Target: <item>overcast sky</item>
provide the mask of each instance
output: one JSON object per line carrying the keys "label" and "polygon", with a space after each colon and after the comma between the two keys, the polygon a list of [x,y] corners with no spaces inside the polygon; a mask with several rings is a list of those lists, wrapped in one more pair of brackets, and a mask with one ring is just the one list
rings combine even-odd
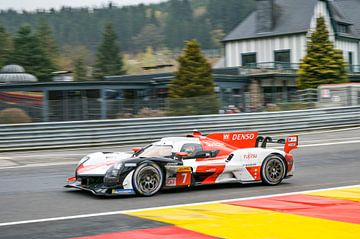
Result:
{"label": "overcast sky", "polygon": [[[69,6],[74,7],[87,6],[91,7],[96,6],[100,6],[109,2],[108,0],[0,0],[0,9],[4,10],[11,8],[15,10],[26,10],[30,11],[38,9],[48,9],[53,8],[58,9],[62,6]],[[155,3],[160,2],[166,0],[112,0],[112,2],[117,5],[135,5],[141,3]]]}

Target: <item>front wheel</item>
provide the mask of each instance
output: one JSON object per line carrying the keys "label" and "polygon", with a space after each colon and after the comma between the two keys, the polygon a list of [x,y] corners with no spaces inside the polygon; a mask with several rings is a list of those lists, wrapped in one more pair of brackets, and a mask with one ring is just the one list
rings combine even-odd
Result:
{"label": "front wheel", "polygon": [[152,196],[158,192],[161,189],[163,181],[163,173],[159,166],[157,164],[150,162],[146,163],[144,163],[138,166],[135,170],[133,176],[133,187],[137,194],[144,196]]}
{"label": "front wheel", "polygon": [[278,156],[276,155],[270,155],[264,160],[261,171],[262,180],[264,184],[269,185],[276,185],[280,183],[282,183],[281,182],[285,176],[286,172],[285,165],[284,161]]}

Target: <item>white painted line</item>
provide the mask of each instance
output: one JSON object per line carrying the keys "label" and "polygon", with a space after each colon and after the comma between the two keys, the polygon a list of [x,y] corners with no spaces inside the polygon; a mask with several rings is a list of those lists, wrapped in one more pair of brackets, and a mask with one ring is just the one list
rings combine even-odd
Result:
{"label": "white painted line", "polygon": [[32,164],[17,166],[1,167],[0,170],[13,169],[25,168],[40,167],[56,166],[69,165],[74,165],[78,163],[80,161],[73,161],[69,162],[65,162],[49,163],[40,163]]}
{"label": "white painted line", "polygon": [[[316,134],[331,133],[335,132],[350,131],[360,129],[360,126],[358,126],[356,127],[345,128],[339,129],[326,130],[322,130],[307,132],[301,132],[301,131],[297,133],[291,133],[294,134],[298,134],[299,136],[304,135],[311,135]],[[273,135],[279,137],[284,137],[289,136],[289,133],[283,133],[279,134],[270,134],[268,135]],[[346,127],[345,125],[344,127]]]}
{"label": "white painted line", "polygon": [[[71,161],[70,162],[66,162],[46,163],[42,163],[32,164],[17,166],[0,167],[0,170],[13,169],[29,168],[34,167],[44,167],[55,166],[70,165],[74,165],[78,163],[78,161]],[[313,144],[301,145],[301,140],[300,143],[299,148],[312,147],[325,146],[340,145],[347,144],[351,144],[360,143],[360,139],[358,140],[347,141],[341,142],[333,142],[323,143]],[[281,146],[277,146],[275,147],[271,147],[269,148],[279,149],[283,149],[283,147]]]}
{"label": "white painted line", "polygon": [[208,204],[219,203],[238,201],[254,199],[258,199],[279,196],[285,196],[299,194],[307,193],[318,192],[329,190],[340,189],[344,189],[356,187],[360,187],[360,184],[355,185],[345,186],[328,188],[313,190],[302,191],[287,193],[276,194],[261,196],[250,197],[222,200],[208,201],[196,203],[180,204],[176,205],[164,206],[148,208],[125,210],[106,212],[100,213],[84,214],[71,216],[57,217],[40,219],[30,220],[16,221],[10,222],[0,223],[0,227],[17,225],[35,223],[47,222],[67,220],[85,218],[114,215],[119,214],[124,214],[142,211],[156,210],[174,208],[186,206],[192,206]]}
{"label": "white painted line", "polygon": [[338,138],[327,138],[326,140],[324,139],[305,140],[302,140],[301,136],[299,140],[299,141],[303,143],[311,143],[328,142],[332,142],[330,141],[337,142],[347,141],[356,140],[360,140],[360,137],[357,136],[357,137]]}
{"label": "white painted line", "polygon": [[[344,131],[348,131],[353,130],[360,129],[360,126],[356,126],[358,127],[343,128],[341,129],[325,130],[321,131],[321,130],[309,132],[305,132],[299,134],[301,135],[318,134],[326,133],[339,132]],[[345,125],[344,127],[346,127]]]}
{"label": "white painted line", "polygon": [[0,160],[10,160],[12,158],[8,157],[0,157]]}
{"label": "white painted line", "polygon": [[[55,156],[59,156],[59,153],[49,154],[32,154],[22,155],[21,153],[17,153],[15,152],[12,154],[16,154],[17,157],[22,158],[32,158],[46,157],[46,158]],[[83,153],[69,153],[63,152],[65,153],[61,153],[61,157],[78,156],[82,156],[85,154]],[[1,160],[1,156],[0,158]],[[10,159],[9,157],[8,159]]]}
{"label": "white painted line", "polygon": [[300,143],[299,148],[308,147],[326,146],[337,145],[349,144],[360,143],[360,140],[355,140],[351,141],[337,142],[321,143],[317,144],[301,145]]}

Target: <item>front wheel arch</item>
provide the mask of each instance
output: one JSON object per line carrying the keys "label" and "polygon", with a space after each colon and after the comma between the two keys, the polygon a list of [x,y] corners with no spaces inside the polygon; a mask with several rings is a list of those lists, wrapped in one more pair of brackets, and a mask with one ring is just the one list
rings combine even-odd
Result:
{"label": "front wheel arch", "polygon": [[134,190],[138,195],[145,196],[152,196],[156,194],[163,187],[165,178],[164,175],[165,175],[163,170],[162,167],[154,162],[150,161],[146,161],[138,165],[134,170],[134,172],[132,178],[132,182]]}

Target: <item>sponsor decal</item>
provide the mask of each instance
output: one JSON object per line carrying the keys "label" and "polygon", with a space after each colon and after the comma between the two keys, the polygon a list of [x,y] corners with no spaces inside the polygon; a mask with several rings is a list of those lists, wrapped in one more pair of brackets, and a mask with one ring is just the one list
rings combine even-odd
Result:
{"label": "sponsor decal", "polygon": [[252,166],[256,166],[255,162],[254,164],[243,164],[243,166],[247,167]]}
{"label": "sponsor decal", "polygon": [[187,172],[191,172],[191,170],[192,172],[191,167],[185,166],[181,167],[179,167],[177,168],[177,172],[181,173],[185,172],[183,173]]}
{"label": "sponsor decal", "polygon": [[166,181],[166,186],[175,186],[176,184],[176,178],[174,177],[169,177],[171,178],[167,178]]}
{"label": "sponsor decal", "polygon": [[115,188],[117,189],[112,189],[112,194],[133,194],[135,193],[133,189],[121,189]]}
{"label": "sponsor decal", "polygon": [[135,163],[125,163],[124,166],[127,167],[136,167],[137,164]]}
{"label": "sponsor decal", "polygon": [[216,172],[216,168],[209,168],[204,171],[206,172]]}
{"label": "sponsor decal", "polygon": [[252,154],[251,153],[243,155],[244,159],[253,159],[257,158],[257,154]]}
{"label": "sponsor decal", "polygon": [[211,143],[204,141],[204,144],[208,147],[224,147],[224,144],[216,142],[209,142]]}
{"label": "sponsor decal", "polygon": [[[297,142],[297,137],[288,137],[288,142]],[[291,144],[290,146],[292,146]]]}
{"label": "sponsor decal", "polygon": [[243,133],[239,134],[233,134],[232,136],[232,140],[249,140],[254,139],[255,135],[254,133]]}
{"label": "sponsor decal", "polygon": [[229,134],[224,134],[223,136],[223,140],[229,140],[230,136]]}

